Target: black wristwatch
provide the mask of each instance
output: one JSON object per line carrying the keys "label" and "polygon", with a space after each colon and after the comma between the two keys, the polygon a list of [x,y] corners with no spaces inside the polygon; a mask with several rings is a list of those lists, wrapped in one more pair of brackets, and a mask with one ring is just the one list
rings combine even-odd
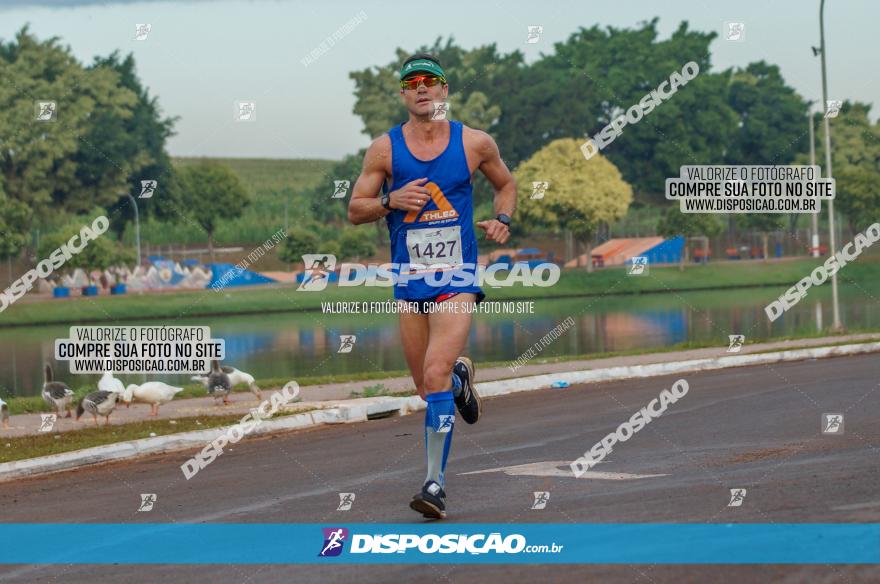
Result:
{"label": "black wristwatch", "polygon": [[390,205],[390,193],[384,193],[381,198],[381,203],[384,208],[390,211],[392,209]]}
{"label": "black wristwatch", "polygon": [[508,227],[509,229],[510,225],[511,219],[508,215],[501,213],[499,213],[496,218],[496,220],[502,223]]}

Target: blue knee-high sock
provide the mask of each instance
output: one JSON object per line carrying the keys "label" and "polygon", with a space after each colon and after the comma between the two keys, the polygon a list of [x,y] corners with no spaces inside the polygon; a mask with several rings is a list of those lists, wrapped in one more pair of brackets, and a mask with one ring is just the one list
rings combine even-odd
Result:
{"label": "blue knee-high sock", "polygon": [[425,420],[425,432],[427,463],[427,471],[426,482],[430,480],[436,481],[441,487],[445,487],[445,468],[451,444],[455,417],[455,409],[452,390],[427,394],[427,406]]}

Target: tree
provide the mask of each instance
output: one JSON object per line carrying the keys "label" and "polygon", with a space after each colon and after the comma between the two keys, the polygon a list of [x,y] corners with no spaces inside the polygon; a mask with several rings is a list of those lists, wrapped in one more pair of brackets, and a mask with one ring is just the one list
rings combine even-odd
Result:
{"label": "tree", "polygon": [[[132,161],[118,155],[115,140],[106,145],[101,129],[110,119],[128,119],[138,96],[119,84],[119,75],[109,67],[83,68],[72,55],[69,48],[59,46],[57,37],[40,43],[24,27],[10,43],[0,45],[0,133],[5,138],[0,153],[0,171],[5,192],[10,198],[25,204],[34,211],[34,219],[46,221],[60,211],[78,213],[89,211],[96,205],[107,206],[117,199],[116,191],[124,189]],[[36,111],[40,103],[55,102],[55,121],[38,121]]]}
{"label": "tree", "polygon": [[232,219],[238,216],[250,202],[250,195],[236,173],[224,165],[213,162],[202,162],[180,168],[176,172],[179,183],[181,203],[186,215],[185,220],[194,220],[208,235],[208,245],[211,262],[215,262],[214,245],[214,234],[219,223],[224,220]]}
{"label": "tree", "polygon": [[[600,223],[616,221],[625,215],[633,197],[632,187],[624,181],[619,170],[608,160],[599,153],[586,161],[580,150],[580,141],[570,138],[552,141],[513,171],[520,193],[518,210],[519,222],[526,222],[533,227],[543,227],[558,231],[560,228],[570,230],[574,237],[585,244],[587,256],[587,271],[592,271],[591,245],[596,229]],[[546,181],[550,184],[542,199],[531,199],[532,183],[537,181]]]}
{"label": "tree", "polygon": [[[67,271],[71,271],[77,268],[88,270],[98,269],[102,270],[115,265],[130,263],[134,260],[135,255],[133,249],[123,248],[106,233],[88,242],[80,252],[71,256],[70,260],[65,262],[62,269]],[[106,212],[101,208],[96,208],[90,214],[77,217],[41,240],[38,252],[40,258],[48,258],[52,252],[68,242],[73,236],[79,234],[84,225],[91,225],[93,219]]]}
{"label": "tree", "polygon": [[854,232],[863,230],[875,222],[880,212],[880,172],[876,166],[860,165],[844,165],[838,170],[834,170],[839,201],[837,208],[841,210],[847,218],[850,229]]}
{"label": "tree", "polygon": [[737,165],[790,164],[798,154],[808,149],[808,137],[805,132],[808,107],[805,101],[790,87],[786,85],[778,67],[762,61],[750,64],[745,68],[730,72],[728,102],[739,118],[740,128],[732,137],[725,158],[727,164]]}
{"label": "tree", "polygon": [[29,222],[31,211],[20,202],[7,198],[0,188],[0,259],[15,257],[27,243],[27,232],[25,227]]}
{"label": "tree", "polygon": [[343,230],[338,240],[338,250],[341,255],[340,260],[345,259],[353,259],[357,260],[375,255],[376,251],[376,246],[374,242],[364,236],[364,232],[355,228]]}
{"label": "tree", "polygon": [[331,255],[336,255],[337,248],[334,242],[328,242],[320,239],[316,231],[305,227],[297,227],[290,230],[287,237],[278,248],[278,255],[281,260],[289,264],[295,264],[303,262],[303,256],[307,254],[317,254],[321,253]]}
{"label": "tree", "polygon": [[[835,210],[844,214],[852,231],[859,231],[874,223],[880,214],[880,133],[880,121],[871,124],[869,115],[871,105],[856,102],[847,102],[843,104],[837,117],[829,120],[831,124],[833,174],[836,182]],[[824,166],[824,136],[819,115],[816,156],[819,165]]]}
{"label": "tree", "polygon": [[657,229],[658,234],[668,238],[682,235],[685,239],[685,247],[680,259],[680,270],[684,271],[687,260],[687,238],[699,236],[711,237],[721,232],[722,226],[716,216],[711,214],[682,213],[678,206],[670,206],[658,222]]}
{"label": "tree", "polygon": [[516,89],[500,95],[489,93],[490,98],[498,99],[502,109],[496,136],[506,158],[516,163],[527,158],[550,141],[567,136],[594,136],[613,120],[634,105],[691,60],[698,62],[700,74],[635,124],[629,124],[603,152],[623,173],[623,177],[637,192],[662,196],[664,178],[678,175],[681,164],[694,164],[693,160],[715,161],[721,157],[736,126],[736,115],[726,103],[727,76],[710,72],[709,46],[716,34],[689,30],[683,22],[667,40],[660,40],[656,20],[634,29],[600,28],[581,28],[555,47],[555,52],[537,61],[514,78]]}
{"label": "tree", "polygon": [[[134,93],[137,99],[130,109],[130,116],[113,116],[103,110],[95,120],[85,143],[105,145],[104,150],[113,151],[113,161],[89,149],[77,153],[79,175],[83,177],[102,176],[107,172],[107,166],[117,159],[129,161],[130,171],[122,190],[136,195],[141,190],[141,180],[157,180],[158,187],[154,197],[138,201],[141,222],[152,216],[164,220],[177,218],[178,194],[174,188],[178,183],[171,178],[173,171],[171,159],[165,149],[166,140],[174,135],[173,127],[178,118],[163,118],[157,97],[151,96],[136,75],[134,58],[130,53],[123,60],[116,51],[107,57],[96,57],[90,69],[107,68],[115,72],[119,79],[119,84]],[[111,206],[111,212],[125,220],[112,223],[120,238],[127,222],[133,221],[134,211],[129,198],[123,195]]]}

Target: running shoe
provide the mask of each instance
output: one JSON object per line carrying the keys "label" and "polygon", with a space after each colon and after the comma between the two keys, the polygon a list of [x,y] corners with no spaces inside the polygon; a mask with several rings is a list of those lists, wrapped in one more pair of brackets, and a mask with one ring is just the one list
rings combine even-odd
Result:
{"label": "running shoe", "polygon": [[424,484],[420,493],[415,495],[410,503],[410,507],[414,510],[423,514],[425,518],[441,519],[446,517],[446,512],[445,503],[446,493],[436,481],[429,481]]}
{"label": "running shoe", "polygon": [[482,406],[481,399],[474,386],[475,378],[474,367],[472,361],[467,357],[462,356],[457,359],[452,372],[460,379],[462,386],[462,390],[459,395],[455,399],[455,403],[464,421],[469,424],[473,424],[477,422],[480,416]]}

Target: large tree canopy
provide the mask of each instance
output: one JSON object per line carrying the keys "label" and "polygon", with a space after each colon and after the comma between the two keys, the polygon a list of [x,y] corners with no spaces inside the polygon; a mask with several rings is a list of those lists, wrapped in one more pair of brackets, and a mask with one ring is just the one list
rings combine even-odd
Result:
{"label": "large tree canopy", "polygon": [[[635,124],[628,125],[602,153],[619,168],[625,178],[644,199],[661,201],[665,177],[677,176],[683,164],[758,163],[788,163],[807,145],[803,137],[804,102],[783,80],[777,67],[759,61],[739,70],[711,72],[710,45],[717,34],[691,30],[685,21],[667,39],[659,39],[658,18],[631,29],[591,27],[579,29],[532,64],[526,64],[519,50],[502,56],[493,43],[468,50],[456,46],[451,38],[415,50],[432,52],[439,57],[450,79],[451,117],[490,132],[496,138],[506,163],[513,168],[553,140],[570,137],[590,138],[691,61],[698,63],[700,74]],[[397,70],[410,52],[398,48],[395,57],[386,65],[350,74],[356,85],[354,112],[363,119],[365,133],[374,138],[407,117],[398,97]],[[478,194],[485,195],[486,184],[478,184]]]}
{"label": "large tree canopy", "polygon": [[[97,58],[92,66],[84,67],[72,55],[69,47],[62,47],[56,37],[40,42],[25,27],[8,43],[0,43],[0,163],[0,185],[10,201],[17,201],[31,209],[33,220],[42,227],[64,224],[71,215],[83,214],[98,206],[110,209],[118,204],[120,193],[131,192],[144,179],[157,179],[170,169],[169,158],[164,149],[166,139],[170,136],[173,120],[161,118],[156,98],[151,98],[135,76],[133,57],[122,59],[115,53],[105,58]],[[37,120],[39,102],[54,102],[55,116],[51,121]],[[121,229],[125,221],[113,221],[114,228]],[[31,226],[26,223],[18,226],[24,233]],[[131,211],[120,209],[124,219]],[[149,204],[143,208],[149,214]]]}
{"label": "large tree canopy", "polygon": [[[616,221],[625,215],[633,197],[632,187],[622,178],[620,171],[601,154],[585,160],[579,149],[579,141],[571,138],[565,138],[552,141],[518,167],[514,173],[519,191],[518,204],[518,220],[525,225],[557,231],[564,229],[570,231],[576,238],[589,246],[600,224]],[[549,183],[542,198],[532,198],[533,185],[536,181]],[[592,266],[588,260],[588,269]]]}

